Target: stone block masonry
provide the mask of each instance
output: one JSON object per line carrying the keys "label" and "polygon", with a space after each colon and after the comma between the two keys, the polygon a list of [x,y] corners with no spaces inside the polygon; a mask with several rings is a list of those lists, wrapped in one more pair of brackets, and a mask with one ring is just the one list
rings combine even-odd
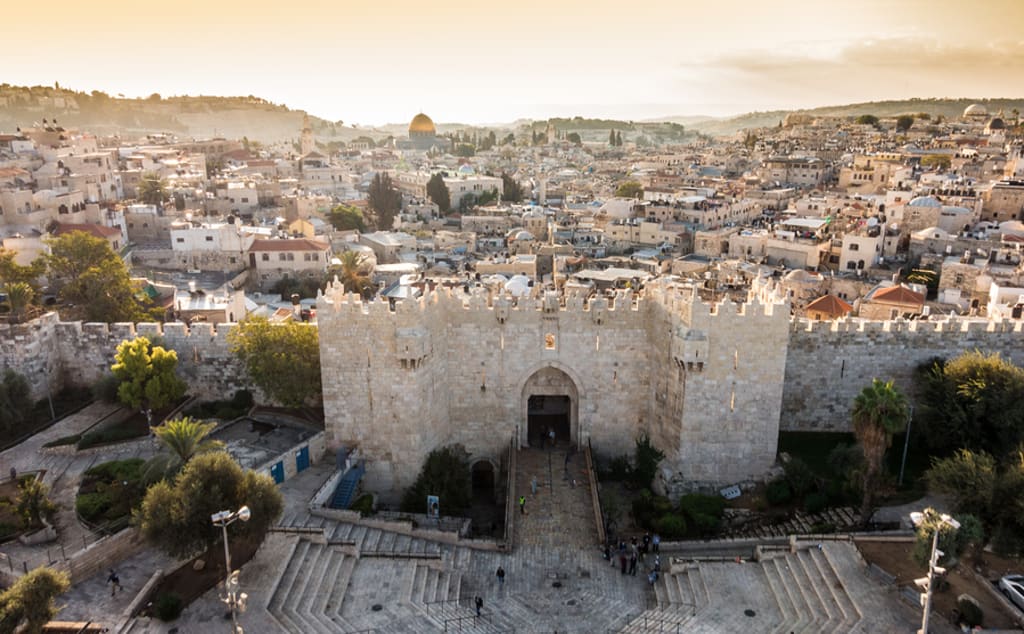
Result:
{"label": "stone block masonry", "polygon": [[[521,446],[531,443],[530,401],[567,401],[565,437],[578,444],[590,440],[597,454],[631,454],[637,433],[646,432],[668,458],[663,465],[670,486],[695,485],[702,488],[760,477],[774,462],[779,430],[849,430],[852,400],[873,378],[892,379],[912,396],[913,371],[923,362],[972,350],[995,351],[1024,366],[1024,330],[1021,322],[956,319],[923,322],[844,320],[824,323],[791,318],[788,304],[769,288],[754,289],[747,304],[705,303],[684,287],[653,283],[640,296],[627,291],[589,299],[551,294],[536,298],[490,297],[478,289],[439,290],[391,308],[385,301],[362,302],[333,284],[317,300],[327,448],[359,448],[367,459],[366,485],[388,503],[414,480],[425,456],[439,445],[462,443],[476,461],[499,465],[511,438]],[[199,399],[220,399],[249,384],[226,341],[231,324],[105,324],[62,322],[52,312],[25,324],[0,325],[0,370],[11,368],[27,377],[36,399],[67,384],[89,385],[108,372],[118,344],[139,334],[158,339],[179,354],[179,372]]]}

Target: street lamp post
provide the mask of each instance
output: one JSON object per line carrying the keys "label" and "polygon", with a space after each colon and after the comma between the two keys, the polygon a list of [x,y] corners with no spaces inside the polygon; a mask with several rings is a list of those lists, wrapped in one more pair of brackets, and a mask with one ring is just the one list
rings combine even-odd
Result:
{"label": "street lamp post", "polygon": [[947,514],[939,515],[932,509],[927,509],[923,512],[911,512],[910,517],[916,527],[921,527],[925,521],[938,515],[939,521],[934,528],[928,574],[927,578],[915,580],[919,586],[924,585],[926,592],[923,607],[922,627],[918,634],[928,634],[930,610],[934,578],[936,573],[942,574],[945,570],[937,565],[938,558],[944,554],[938,548],[938,538],[944,524],[955,530],[960,529],[960,523]]}
{"label": "street lamp post", "polygon": [[910,406],[909,409],[905,434],[905,439],[898,481],[898,486],[902,486],[903,482],[905,465],[909,444],[909,438],[913,414],[913,406]]}
{"label": "street lamp post", "polygon": [[238,583],[238,575],[237,571],[232,572],[228,538],[227,527],[236,520],[248,521],[252,515],[248,506],[243,506],[236,511],[221,511],[212,515],[211,519],[214,525],[222,527],[226,567],[225,590],[225,602],[229,606],[232,622],[232,634],[241,634],[242,631],[237,622],[236,607],[243,610],[246,597],[244,593],[238,595],[237,591]]}

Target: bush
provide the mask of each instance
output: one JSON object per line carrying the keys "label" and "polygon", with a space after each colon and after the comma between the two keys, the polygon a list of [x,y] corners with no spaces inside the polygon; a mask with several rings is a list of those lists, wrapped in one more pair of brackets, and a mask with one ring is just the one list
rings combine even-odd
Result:
{"label": "bush", "polygon": [[107,493],[95,492],[89,493],[79,494],[76,500],[76,511],[81,518],[86,521],[92,523],[97,523],[104,519],[104,515],[112,507],[112,501]]}
{"label": "bush", "polygon": [[155,615],[161,620],[167,622],[172,621],[178,618],[183,610],[183,601],[179,595],[171,593],[161,594],[157,599],[155,605]]}
{"label": "bush", "polygon": [[630,479],[635,487],[640,488],[650,486],[657,472],[657,467],[666,455],[651,444],[649,436],[644,432],[635,439],[635,460],[636,466],[630,474]]}
{"label": "bush", "polygon": [[428,455],[415,482],[404,494],[401,503],[401,511],[412,513],[426,513],[426,501],[428,495],[437,495],[440,499],[441,509],[447,516],[458,515],[470,507],[472,500],[469,461],[469,454],[462,445],[450,445],[433,450]]}
{"label": "bush", "polygon": [[784,477],[790,488],[791,493],[795,497],[801,497],[816,489],[818,480],[813,471],[807,463],[801,459],[796,457],[792,457],[783,465]]}
{"label": "bush", "polygon": [[698,532],[702,537],[717,532],[726,505],[725,500],[719,496],[695,494],[687,494],[680,498],[679,506],[680,510],[687,519],[691,527]]}
{"label": "bush", "polygon": [[147,434],[141,433],[136,427],[126,424],[122,424],[107,428],[88,432],[81,437],[77,444],[77,449],[81,450],[105,444],[111,444],[144,436]]}
{"label": "bush", "polygon": [[816,492],[807,495],[804,500],[804,509],[807,513],[812,514],[819,513],[827,508],[828,500],[827,494]]}
{"label": "bush", "polygon": [[95,466],[86,471],[85,475],[92,476],[103,482],[124,481],[124,480],[133,481],[140,481],[146,460],[139,458],[106,462]]}
{"label": "bush", "polygon": [[654,523],[655,529],[660,535],[663,541],[671,541],[685,538],[687,527],[686,522],[679,514],[669,513],[662,516]]}
{"label": "bush", "polygon": [[631,509],[633,517],[637,524],[646,528],[651,528],[655,524],[657,519],[671,512],[672,508],[670,500],[666,497],[654,495],[649,489],[643,489],[637,497],[632,502]]}
{"label": "bush", "polygon": [[364,494],[354,501],[349,510],[357,511],[364,517],[374,513],[373,502],[373,496],[370,494]]}
{"label": "bush", "polygon": [[72,435],[61,437],[46,443],[42,446],[45,448],[77,444],[81,438],[81,434]]}
{"label": "bush", "polygon": [[106,374],[92,385],[91,390],[94,399],[109,403],[118,403],[118,389],[121,382],[112,374]]}
{"label": "bush", "polygon": [[957,606],[960,616],[960,621],[971,627],[981,626],[983,621],[983,611],[976,601],[968,595],[962,593],[957,600]]}
{"label": "bush", "polygon": [[771,505],[778,506],[787,504],[793,499],[792,491],[788,482],[783,478],[779,478],[770,482],[767,486],[765,492],[765,497]]}

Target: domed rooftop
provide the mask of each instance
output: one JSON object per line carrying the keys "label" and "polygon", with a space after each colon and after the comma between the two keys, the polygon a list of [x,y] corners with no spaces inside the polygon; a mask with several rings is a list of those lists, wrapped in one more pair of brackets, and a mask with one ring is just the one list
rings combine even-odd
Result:
{"label": "domed rooftop", "polygon": [[418,113],[412,120],[409,126],[409,135],[425,135],[436,136],[436,128],[430,117],[422,113]]}
{"label": "domed rooftop", "polygon": [[987,116],[987,109],[983,106],[979,104],[972,104],[965,109],[963,115],[965,117],[970,117]]}
{"label": "domed rooftop", "polygon": [[1002,119],[998,117],[994,117],[988,122],[987,127],[990,130],[1002,130],[1006,129],[1005,123]]}
{"label": "domed rooftop", "polygon": [[942,207],[941,203],[935,198],[931,196],[919,196],[911,200],[908,204],[908,206],[915,207]]}

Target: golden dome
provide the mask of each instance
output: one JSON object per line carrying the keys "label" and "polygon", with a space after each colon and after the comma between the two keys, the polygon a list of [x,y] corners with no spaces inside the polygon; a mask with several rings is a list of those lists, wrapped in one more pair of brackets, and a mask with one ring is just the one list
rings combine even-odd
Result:
{"label": "golden dome", "polygon": [[436,129],[432,120],[427,115],[420,113],[414,117],[409,126],[409,132],[410,136],[415,135],[425,135],[436,136]]}

